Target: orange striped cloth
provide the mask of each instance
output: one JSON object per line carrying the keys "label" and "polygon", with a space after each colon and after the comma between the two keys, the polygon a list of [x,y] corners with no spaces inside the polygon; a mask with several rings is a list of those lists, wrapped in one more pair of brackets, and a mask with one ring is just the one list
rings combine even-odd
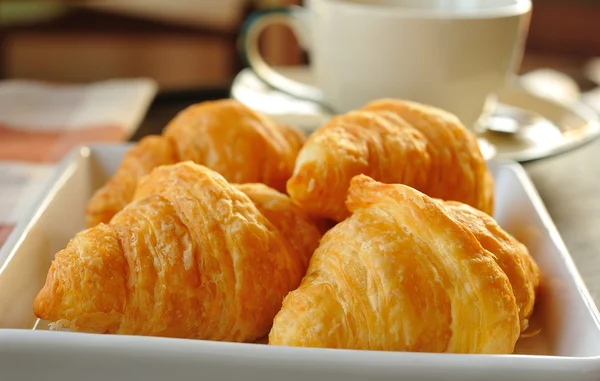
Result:
{"label": "orange striped cloth", "polygon": [[21,80],[0,81],[0,249],[16,224],[25,218],[33,203],[42,196],[43,186],[59,161],[75,146],[98,142],[117,142],[127,140],[136,130],[156,93],[157,87],[153,80],[142,78],[104,81],[90,84],[58,84]]}

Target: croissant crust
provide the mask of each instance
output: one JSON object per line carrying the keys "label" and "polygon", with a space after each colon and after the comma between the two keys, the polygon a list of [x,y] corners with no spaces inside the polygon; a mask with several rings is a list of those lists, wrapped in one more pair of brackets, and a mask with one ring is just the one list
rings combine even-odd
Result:
{"label": "croissant crust", "polygon": [[284,296],[298,285],[320,237],[320,231],[288,197],[267,186],[254,184],[234,186],[213,170],[189,161],[177,164],[159,167],[141,181],[130,204],[115,215],[109,224],[102,223],[77,234],[65,249],[56,254],[44,286],[35,299],[34,312],[38,317],[51,322],[60,321],[73,331],[148,335],[234,341],[252,341],[267,334]]}
{"label": "croissant crust", "polygon": [[384,183],[399,183],[407,185],[435,198],[458,201],[468,204],[489,214],[493,211],[494,184],[475,138],[460,122],[455,116],[439,109],[413,102],[398,100],[384,99],[367,104],[363,109],[335,117],[311,135],[298,154],[293,174],[287,183],[287,190],[291,197],[315,216],[341,221],[350,214],[344,203],[351,178],[362,173]]}
{"label": "croissant crust", "polygon": [[285,191],[285,183],[291,175],[297,154],[305,139],[304,135],[299,131],[282,125],[234,100],[221,100],[204,102],[190,106],[178,114],[166,127],[162,135],[145,137],[126,153],[115,175],[91,197],[86,208],[86,223],[89,228],[101,222],[108,223],[114,215],[131,201],[138,181],[155,167],[190,160],[208,167],[218,172],[230,182],[241,183],[263,183],[280,191]]}
{"label": "croissant crust", "polygon": [[406,185],[380,183],[363,174],[352,178],[346,205],[352,214],[325,234],[313,256],[300,286],[286,297],[269,334],[269,345],[280,345],[334,348],[463,353],[511,353],[532,308],[539,275],[537,267],[523,246],[499,228],[489,216],[463,204],[436,200]]}

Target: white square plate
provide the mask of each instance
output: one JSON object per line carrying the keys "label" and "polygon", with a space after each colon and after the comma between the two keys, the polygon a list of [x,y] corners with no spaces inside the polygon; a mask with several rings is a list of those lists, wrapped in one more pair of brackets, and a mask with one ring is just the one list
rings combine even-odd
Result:
{"label": "white square plate", "polygon": [[245,344],[119,335],[104,335],[46,331],[45,324],[37,324],[31,309],[34,297],[42,286],[53,256],[84,226],[84,207],[90,196],[116,169],[128,145],[97,145],[75,149],[66,157],[29,219],[17,227],[0,252],[0,346],[0,380],[112,380],[116,379],[171,380],[187,379],[202,380],[346,380],[426,380],[439,378],[469,380],[597,380],[600,376],[600,316],[537,193],[521,166],[512,162],[492,161],[489,165],[496,181],[496,220],[510,233],[527,245],[542,270],[543,282],[531,324],[542,331],[537,336],[520,339],[513,355],[464,355],[272,347],[260,344]]}

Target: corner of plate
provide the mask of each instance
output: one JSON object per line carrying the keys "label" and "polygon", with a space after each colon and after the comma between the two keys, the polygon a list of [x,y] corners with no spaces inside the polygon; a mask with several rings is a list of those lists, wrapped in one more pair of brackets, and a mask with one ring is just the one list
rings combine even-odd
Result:
{"label": "corner of plate", "polygon": [[91,150],[89,146],[80,146],[78,151],[80,156],[83,158],[89,158],[91,154]]}

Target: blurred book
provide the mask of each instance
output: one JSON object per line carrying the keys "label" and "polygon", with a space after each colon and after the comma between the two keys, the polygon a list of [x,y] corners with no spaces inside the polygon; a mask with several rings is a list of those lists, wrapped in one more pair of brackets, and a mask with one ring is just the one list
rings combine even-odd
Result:
{"label": "blurred book", "polygon": [[155,20],[160,20],[175,24],[185,25],[193,27],[205,27],[225,31],[231,31],[236,29],[242,18],[246,0],[198,0],[194,1],[184,0],[110,0],[81,0],[81,6],[106,11],[110,11]]}
{"label": "blurred book", "polygon": [[88,82],[117,78],[142,76],[154,79],[161,90],[171,90],[228,85],[235,74],[234,59],[234,52],[226,38],[218,36],[162,34],[135,34],[84,32],[76,33],[57,32],[51,33],[23,31],[8,34],[5,38],[4,53],[4,77],[9,78],[22,78],[68,82]]}
{"label": "blurred book", "polygon": [[[144,8],[141,1],[101,0],[79,0],[51,17],[34,21],[26,17],[28,8],[21,8],[19,17],[13,17],[2,31],[3,43],[0,47],[0,77],[72,82],[98,81],[118,77],[149,77],[156,81],[161,91],[186,90],[203,88],[228,87],[243,66],[236,44],[244,18],[253,10],[276,6],[260,4],[252,6],[245,1],[234,0],[220,1],[209,0],[194,2],[185,1],[151,2]],[[300,61],[300,51],[290,30],[282,26],[273,26],[262,35],[261,47],[266,60],[273,65],[297,65]],[[298,4],[298,0],[277,0],[278,6]],[[168,13],[156,13],[164,7],[171,8]]]}

